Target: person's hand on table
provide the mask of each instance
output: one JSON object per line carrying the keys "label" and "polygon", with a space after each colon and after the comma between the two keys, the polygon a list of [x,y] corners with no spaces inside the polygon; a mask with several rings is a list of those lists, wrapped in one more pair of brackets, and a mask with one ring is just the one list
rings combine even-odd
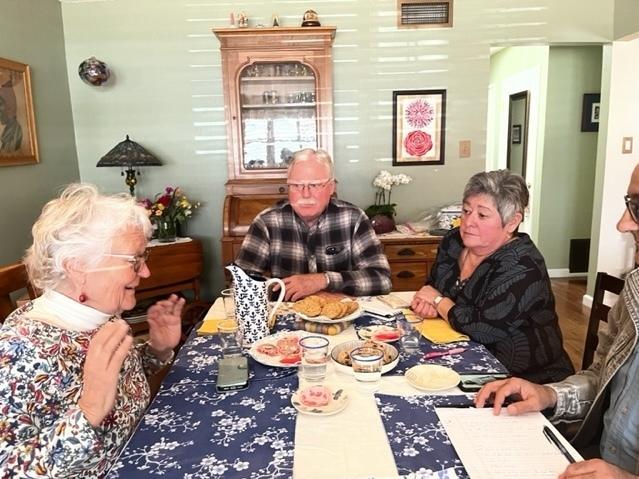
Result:
{"label": "person's hand on table", "polygon": [[535,384],[520,378],[507,378],[509,379],[493,381],[485,384],[475,397],[474,401],[476,408],[483,408],[485,404],[492,401],[493,414],[498,415],[507,397],[514,395],[522,399],[507,406],[506,409],[509,415],[519,415],[528,412],[536,412],[555,406],[557,400],[555,392],[553,389],[547,386]]}
{"label": "person's hand on table", "polygon": [[638,477],[630,473],[608,463],[601,459],[591,459],[593,460],[582,461],[569,465],[565,471],[557,477],[560,479],[579,478],[598,479],[627,479],[636,478]]}
{"label": "person's hand on table", "polygon": [[169,358],[174,347],[178,344],[181,337],[181,314],[185,302],[184,298],[179,298],[173,293],[168,299],[159,301],[149,308],[147,314],[147,320],[149,324],[149,346],[151,350],[162,362]]}
{"label": "person's hand on table", "polygon": [[104,324],[90,340],[83,369],[83,380],[82,391],[78,404],[89,423],[97,428],[114,406],[119,376],[123,363],[133,343],[133,337],[129,334],[130,328],[124,320],[119,319]]}
{"label": "person's hand on table", "polygon": [[322,273],[312,273],[310,274],[302,274],[294,275],[284,278],[283,281],[286,287],[285,296],[285,301],[296,301],[325,289],[327,286],[326,274]]}
{"label": "person's hand on table", "polygon": [[426,285],[416,292],[411,302],[411,309],[420,316],[426,318],[435,318],[439,315],[433,301],[441,293],[430,285]]}

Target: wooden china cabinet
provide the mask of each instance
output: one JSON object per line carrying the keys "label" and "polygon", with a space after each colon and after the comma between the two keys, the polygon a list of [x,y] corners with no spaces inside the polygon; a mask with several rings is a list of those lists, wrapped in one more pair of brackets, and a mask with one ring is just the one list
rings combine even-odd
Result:
{"label": "wooden china cabinet", "polygon": [[333,119],[332,106],[332,44],[335,34],[335,27],[276,27],[272,28],[225,28],[213,30],[220,42],[228,152],[227,163],[228,177],[223,215],[222,259],[224,265],[234,260],[251,220],[263,209],[286,197],[286,169],[294,151],[306,148],[321,148],[332,154]]}

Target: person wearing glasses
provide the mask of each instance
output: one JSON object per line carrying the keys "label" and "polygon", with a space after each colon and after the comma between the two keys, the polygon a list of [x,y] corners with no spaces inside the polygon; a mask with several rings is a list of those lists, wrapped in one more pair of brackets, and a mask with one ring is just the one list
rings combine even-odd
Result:
{"label": "person wearing glasses", "polygon": [[[534,384],[518,378],[492,382],[482,388],[475,398],[476,407],[484,407],[490,399],[493,403],[493,413],[499,414],[507,397],[516,400],[505,409],[509,415],[519,415],[527,412],[547,410],[551,411],[550,421],[570,421],[581,420],[578,431],[571,441],[586,460],[569,465],[559,477],[564,478],[635,478],[639,471],[639,350],[638,346],[639,328],[639,269],[634,269],[625,277],[625,286],[609,314],[606,326],[599,331],[599,340],[593,362],[588,369],[580,371],[562,381],[543,385]],[[639,263],[639,164],[633,171],[625,200],[626,208],[617,224],[617,231],[632,235],[635,245],[635,263]]]}
{"label": "person wearing glasses", "polygon": [[149,404],[150,392],[146,377],[168,363],[180,338],[180,314],[185,301],[173,295],[148,309],[149,339],[145,344],[134,345],[128,324],[120,318],[121,313],[136,306],[135,290],[141,279],[150,276],[146,249],[151,227],[146,210],[128,195],[101,196],[93,185],[73,184],[64,189],[60,197],[47,203],[32,229],[33,242],[24,259],[30,280],[43,295],[11,312],[0,329],[0,477],[28,478],[103,478]]}
{"label": "person wearing glasses", "polygon": [[426,318],[443,317],[455,329],[486,346],[509,371],[537,383],[560,380],[573,373],[574,369],[564,348],[549,277],[542,255],[527,234],[518,232],[518,228],[523,219],[530,196],[524,178],[505,170],[476,173],[465,185],[460,227],[452,230],[443,239],[426,284],[414,296],[411,306],[416,313]]}
{"label": "person wearing glasses", "polygon": [[336,184],[332,159],[324,150],[303,149],[295,153],[287,171],[288,200],[262,211],[252,222],[234,264],[246,271],[283,279],[286,286],[286,300],[295,301],[322,290],[326,290],[356,296],[386,294],[391,290],[390,268],[381,244],[364,212],[358,207],[334,197]]}

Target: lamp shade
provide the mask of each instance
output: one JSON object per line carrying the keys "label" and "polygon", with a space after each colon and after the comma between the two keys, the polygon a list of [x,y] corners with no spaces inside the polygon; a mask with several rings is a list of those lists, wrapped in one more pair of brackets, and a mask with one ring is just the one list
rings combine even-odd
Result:
{"label": "lamp shade", "polygon": [[[139,144],[129,139],[128,134],[125,140],[119,143],[99,160],[96,167],[111,167],[115,166],[119,167],[126,168],[126,177],[125,182],[129,187],[130,193],[133,197],[135,186],[137,183],[135,167],[148,166],[161,166],[163,163]],[[125,173],[123,169],[122,176]]]}
{"label": "lamp shade", "polygon": [[117,166],[123,167],[140,166],[162,166],[160,160],[150,153],[143,147],[137,143],[129,139],[128,134],[125,140],[119,143],[100,159],[97,164],[96,167]]}

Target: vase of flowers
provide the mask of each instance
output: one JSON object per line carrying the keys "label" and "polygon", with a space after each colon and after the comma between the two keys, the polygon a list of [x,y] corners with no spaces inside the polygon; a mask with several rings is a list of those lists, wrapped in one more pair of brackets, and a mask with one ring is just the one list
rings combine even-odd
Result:
{"label": "vase of flowers", "polygon": [[143,204],[150,212],[150,218],[155,230],[154,236],[161,242],[172,242],[176,240],[179,226],[192,216],[194,210],[200,206],[200,202],[191,202],[179,187],[174,188],[167,186],[163,192],[159,193],[155,196],[154,201],[147,199],[143,200]]}
{"label": "vase of flowers", "polygon": [[412,178],[405,174],[401,174],[391,175],[387,170],[382,170],[374,179],[373,184],[377,189],[375,196],[375,203],[367,208],[365,212],[371,221],[374,229],[377,234],[386,233],[395,230],[395,222],[393,217],[396,215],[396,204],[391,202],[391,195],[393,186],[411,183]]}

